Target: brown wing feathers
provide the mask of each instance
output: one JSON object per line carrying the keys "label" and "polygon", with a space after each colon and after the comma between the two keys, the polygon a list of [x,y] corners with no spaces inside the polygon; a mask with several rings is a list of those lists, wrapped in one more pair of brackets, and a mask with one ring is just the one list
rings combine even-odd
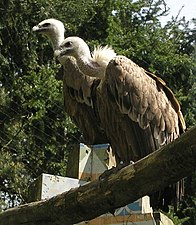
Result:
{"label": "brown wing feathers", "polygon": [[[146,129],[150,124],[153,131],[154,138],[158,140],[160,145],[164,144],[169,139],[171,140],[175,138],[179,135],[179,121],[178,115],[180,111],[179,105],[173,94],[170,89],[166,87],[162,80],[154,79],[154,77],[148,76],[143,69],[138,66],[130,60],[122,56],[118,56],[109,64],[106,73],[106,81],[112,94],[115,93],[114,97],[118,106],[120,111],[124,114],[128,115],[133,122],[137,122],[142,129]],[[161,83],[161,87],[157,88],[157,82]],[[172,96],[171,100],[167,98]],[[167,90],[167,93],[164,92]]]}
{"label": "brown wing feathers", "polygon": [[64,68],[63,84],[63,88],[64,106],[65,110],[80,130],[83,135],[84,139],[83,141],[87,144],[107,143],[108,141],[107,137],[106,137],[105,133],[101,127],[99,122],[96,118],[94,110],[92,104],[92,100],[91,91],[94,80],[94,78],[89,77],[82,74],[79,70],[74,60],[68,58]]}
{"label": "brown wing feathers", "polygon": [[[117,164],[121,161],[128,164],[130,160],[136,161],[150,153],[158,149],[162,146],[176,139],[185,129],[185,123],[181,113],[179,104],[176,99],[173,93],[166,85],[164,81],[154,75],[147,72],[125,57],[121,56],[116,56],[109,64],[106,71],[106,76],[101,89],[101,105],[105,107],[104,109],[99,108],[101,115],[105,112],[104,117],[104,124],[102,124],[111,142],[112,148],[117,158]],[[182,180],[177,184],[160,191],[159,191],[151,196],[151,201],[153,208],[160,208],[167,210],[169,205],[173,201],[179,200],[183,195],[179,196],[179,187],[184,184]],[[168,197],[168,192],[173,192],[173,196]]]}

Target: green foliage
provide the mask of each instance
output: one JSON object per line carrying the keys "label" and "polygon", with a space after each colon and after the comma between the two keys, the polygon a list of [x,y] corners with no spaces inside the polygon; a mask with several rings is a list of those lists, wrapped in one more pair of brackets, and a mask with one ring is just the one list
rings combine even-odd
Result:
{"label": "green foliage", "polygon": [[[33,26],[44,19],[53,17],[64,22],[66,29],[66,35],[76,35],[85,39],[91,47],[98,44],[110,44],[118,54],[125,55],[144,68],[163,78],[179,99],[188,128],[196,123],[196,81],[195,70],[196,66],[195,55],[195,30],[189,28],[187,22],[183,19],[170,21],[162,28],[159,18],[168,14],[168,10],[163,0],[150,1],[142,0],[135,1],[127,0],[76,0],[58,1],[12,0],[7,1],[3,0],[0,3],[0,108],[0,191],[1,197],[0,208],[11,207],[21,202],[26,202],[27,196],[27,187],[30,181],[44,172],[60,175],[65,175],[66,167],[67,146],[69,142],[78,140],[77,128],[72,124],[69,117],[63,113],[62,88],[62,82],[56,78],[59,67],[54,61],[52,49],[46,38],[34,34],[31,30]],[[196,213],[194,208],[196,199],[195,192],[189,190],[195,190],[195,174],[186,180],[186,188],[188,192],[176,215],[171,214],[176,223],[186,225],[194,223]]]}
{"label": "green foliage", "polygon": [[[42,10],[42,6],[46,8],[47,2],[43,5],[34,1],[32,5],[25,1],[8,1],[0,3],[1,16],[0,49],[1,47],[0,59],[1,63],[0,76],[0,141],[1,167],[0,174],[0,192],[4,202],[3,207],[11,207],[21,202],[26,202],[27,198],[27,188],[30,181],[44,172],[59,175],[65,175],[66,171],[67,145],[70,141],[65,134],[66,127],[66,133],[74,134],[77,130],[68,117],[64,113],[62,95],[62,81],[57,80],[56,77],[59,67],[53,60],[51,47],[45,43],[45,39],[40,39],[41,49],[36,37],[31,31],[32,27],[41,19],[35,14],[36,10]],[[50,8],[51,4],[47,6]],[[29,16],[32,15],[31,20]]]}
{"label": "green foliage", "polygon": [[186,222],[190,219],[188,217],[180,219],[177,215],[175,215],[174,209],[175,208],[171,207],[170,206],[168,214],[166,215],[173,221],[174,225],[181,225],[186,223],[184,222]]}

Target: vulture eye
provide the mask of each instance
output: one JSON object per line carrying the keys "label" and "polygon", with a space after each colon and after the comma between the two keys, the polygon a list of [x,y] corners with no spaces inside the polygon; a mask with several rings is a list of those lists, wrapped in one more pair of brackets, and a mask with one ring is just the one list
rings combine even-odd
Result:
{"label": "vulture eye", "polygon": [[70,42],[66,42],[64,45],[64,47],[71,47],[72,43],[73,42],[68,41]]}
{"label": "vulture eye", "polygon": [[50,23],[45,23],[41,26],[45,27],[49,27],[50,25]]}

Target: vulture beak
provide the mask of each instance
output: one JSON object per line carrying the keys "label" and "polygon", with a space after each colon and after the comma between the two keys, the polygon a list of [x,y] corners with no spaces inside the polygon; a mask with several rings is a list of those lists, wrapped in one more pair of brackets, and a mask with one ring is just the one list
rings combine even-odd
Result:
{"label": "vulture beak", "polygon": [[32,29],[32,31],[36,32],[40,31],[40,27],[38,26],[34,26]]}
{"label": "vulture beak", "polygon": [[32,30],[32,31],[37,32],[47,32],[48,28],[40,26],[41,25],[37,25],[33,27]]}
{"label": "vulture beak", "polygon": [[66,50],[65,50],[61,48],[60,48],[54,51],[54,57],[62,64],[66,61],[68,57],[67,58]]}
{"label": "vulture beak", "polygon": [[61,50],[57,49],[59,50],[55,50],[54,53],[55,58],[59,58],[61,55]]}
{"label": "vulture beak", "polygon": [[65,49],[59,48],[61,49],[55,50],[54,55],[57,59],[58,58],[63,56],[67,56],[67,54],[69,51],[69,49]]}

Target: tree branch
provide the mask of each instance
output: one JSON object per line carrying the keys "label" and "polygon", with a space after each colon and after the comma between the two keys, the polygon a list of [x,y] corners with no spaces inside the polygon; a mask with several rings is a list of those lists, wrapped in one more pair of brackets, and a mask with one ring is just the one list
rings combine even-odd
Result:
{"label": "tree branch", "polygon": [[92,219],[114,209],[121,207],[134,201],[145,195],[150,194],[168,185],[176,182],[189,174],[196,169],[196,126],[184,134],[178,139],[134,164],[122,169],[115,174],[113,174],[103,179],[95,181],[75,189],[70,190],[69,192],[63,193],[48,200],[26,204],[15,208],[9,209],[0,214],[0,225],[60,225],[68,225]]}

